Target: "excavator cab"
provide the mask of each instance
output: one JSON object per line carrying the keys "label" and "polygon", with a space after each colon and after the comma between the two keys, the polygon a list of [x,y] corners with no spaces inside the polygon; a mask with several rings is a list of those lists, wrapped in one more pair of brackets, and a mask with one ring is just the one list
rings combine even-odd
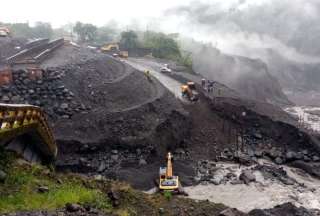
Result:
{"label": "excavator cab", "polygon": [[187,84],[181,86],[181,92],[183,97],[187,97],[190,101],[197,101],[199,99],[198,94],[197,90],[196,92],[196,87],[194,82],[187,82]]}
{"label": "excavator cab", "polygon": [[179,186],[180,188],[179,181],[179,177],[173,175],[172,158],[172,156],[170,152],[169,152],[167,156],[167,167],[160,167],[159,174],[159,190],[162,191],[168,191],[179,192]]}
{"label": "excavator cab", "polygon": [[187,82],[187,86],[192,90],[196,90],[196,87],[194,82]]}

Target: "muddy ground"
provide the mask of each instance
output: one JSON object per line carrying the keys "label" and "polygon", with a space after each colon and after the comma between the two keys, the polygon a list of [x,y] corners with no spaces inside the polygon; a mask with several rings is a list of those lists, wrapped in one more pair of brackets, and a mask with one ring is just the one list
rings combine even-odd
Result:
{"label": "muddy ground", "polygon": [[[47,110],[42,96],[38,100],[47,112],[53,113],[50,118],[59,147],[57,166],[58,171],[68,171],[84,173],[88,175],[99,175],[130,182],[135,188],[146,190],[152,188],[160,166],[165,164],[165,156],[167,151],[172,151],[175,156],[174,172],[180,176],[183,185],[197,185],[197,169],[199,160],[230,161],[246,164],[251,163],[261,158],[273,161],[279,165],[290,163],[295,166],[303,168],[316,176],[320,176],[318,163],[320,159],[318,142],[316,138],[297,128],[295,120],[286,113],[274,107],[236,97],[214,97],[200,90],[200,100],[196,103],[186,103],[176,98],[175,93],[168,90],[166,83],[160,82],[153,76],[150,80],[141,72],[122,61],[106,55],[72,45],[68,45],[58,50],[53,56],[43,64],[45,74],[55,74],[64,91],[73,96],[66,104],[59,103],[56,110]],[[176,76],[177,86],[184,80]],[[238,95],[232,90],[226,90],[233,95]],[[51,102],[58,100],[52,97]],[[75,108],[70,104],[78,104]]]}
{"label": "muddy ground", "polygon": [[[164,161],[165,152],[170,150],[177,154],[176,170],[181,176],[183,183],[187,185],[194,184],[193,180],[196,161],[203,159],[214,160],[243,161],[264,158],[274,161],[279,164],[292,163],[317,163],[319,158],[317,140],[295,127],[296,120],[280,109],[252,101],[247,101],[242,98],[212,97],[203,91],[200,95],[200,101],[194,104],[179,102],[160,82],[153,78],[151,83],[144,75],[125,63],[106,56],[99,56],[71,66],[66,65],[56,69],[63,71],[64,75],[62,80],[67,88],[71,90],[80,101],[92,109],[87,113],[76,114],[69,120],[58,120],[54,125],[60,148],[60,154],[58,162],[59,170],[69,169],[80,172],[105,175],[116,179],[127,180],[140,189],[149,189],[153,184],[153,180],[157,175],[158,168]],[[134,177],[136,173],[141,173],[144,177],[143,181]],[[245,156],[239,157],[239,151]],[[172,77],[180,82],[179,77]],[[291,156],[292,151],[298,154]]]}

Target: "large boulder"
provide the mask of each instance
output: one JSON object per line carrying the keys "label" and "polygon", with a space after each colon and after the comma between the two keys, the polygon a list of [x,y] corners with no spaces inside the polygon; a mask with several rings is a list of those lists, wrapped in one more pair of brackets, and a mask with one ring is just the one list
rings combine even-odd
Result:
{"label": "large boulder", "polygon": [[256,181],[256,177],[255,176],[251,170],[245,170],[240,174],[239,179],[241,180],[246,184],[250,184],[248,183],[252,182]]}

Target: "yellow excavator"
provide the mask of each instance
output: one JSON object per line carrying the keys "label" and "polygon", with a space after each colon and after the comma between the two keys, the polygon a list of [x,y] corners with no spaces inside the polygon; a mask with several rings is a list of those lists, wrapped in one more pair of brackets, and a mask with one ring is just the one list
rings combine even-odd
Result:
{"label": "yellow excavator", "polygon": [[196,87],[194,82],[187,82],[187,84],[181,86],[181,90],[182,96],[187,98],[191,101],[197,101],[199,99],[198,94],[197,90],[196,92]]}
{"label": "yellow excavator", "polygon": [[179,177],[173,175],[172,156],[173,155],[169,152],[167,156],[167,166],[165,167],[160,167],[159,174],[159,190],[162,191],[179,192],[180,186]]}

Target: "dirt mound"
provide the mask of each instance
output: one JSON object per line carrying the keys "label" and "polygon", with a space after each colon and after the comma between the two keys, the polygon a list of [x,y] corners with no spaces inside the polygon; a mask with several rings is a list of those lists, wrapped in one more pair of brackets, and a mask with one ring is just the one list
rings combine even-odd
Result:
{"label": "dirt mound", "polygon": [[[62,75],[61,82],[74,96],[74,100],[91,109],[73,115],[68,119],[60,119],[54,123],[54,130],[59,147],[59,155],[57,166],[59,170],[68,170],[85,173],[89,175],[99,174],[113,178],[129,181],[139,188],[148,188],[153,181],[153,174],[148,177],[146,173],[156,173],[159,168],[152,165],[141,170],[141,163],[153,164],[157,158],[164,157],[167,151],[184,145],[184,141],[188,136],[191,125],[188,118],[181,105],[168,90],[163,87],[156,79],[149,80],[140,72],[111,57],[98,54],[98,56],[87,60],[55,67],[47,68],[47,71],[53,71]],[[145,182],[133,182],[137,170],[143,171]]]}
{"label": "dirt mound", "polygon": [[65,41],[65,45],[54,51],[51,56],[41,63],[41,67],[44,68],[56,67],[65,66],[71,64],[77,64],[99,57],[104,56],[104,55],[93,50],[71,43],[66,43]]}
{"label": "dirt mound", "polygon": [[153,100],[158,96],[157,82],[152,83],[147,81],[143,74],[134,70],[134,69],[124,65],[124,64],[107,56],[103,56],[103,57],[92,59],[79,64],[65,66],[61,68],[55,69],[64,73],[63,82],[70,90],[74,92],[76,97],[85,104],[92,107],[96,110],[103,109],[107,112],[113,112],[131,108]]}
{"label": "dirt mound", "polygon": [[4,60],[4,58],[8,57],[14,54],[20,50],[19,48],[22,48],[27,42],[27,40],[23,38],[19,38],[1,37],[0,40],[0,62]]}
{"label": "dirt mound", "polygon": [[305,208],[301,207],[298,208],[291,203],[284,203],[286,204],[279,205],[271,209],[259,210],[253,210],[250,212],[249,213],[250,216],[293,216],[291,215],[300,216],[315,216],[320,214],[319,210],[309,210]]}

